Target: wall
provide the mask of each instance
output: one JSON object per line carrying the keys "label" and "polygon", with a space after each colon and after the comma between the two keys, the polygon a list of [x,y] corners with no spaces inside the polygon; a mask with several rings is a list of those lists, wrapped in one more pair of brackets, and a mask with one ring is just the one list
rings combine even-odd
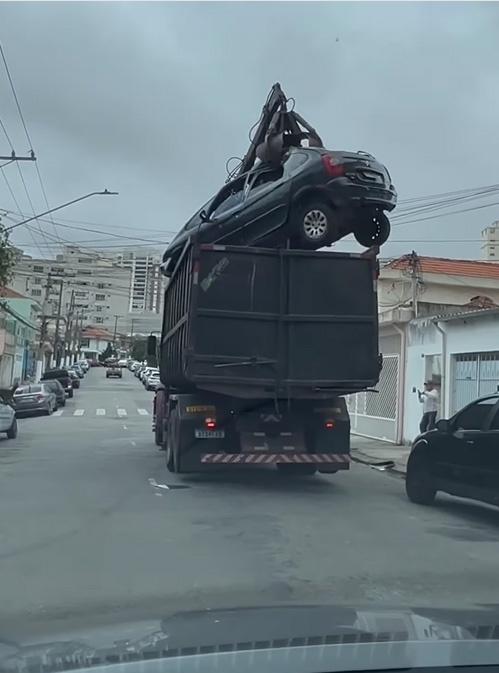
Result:
{"label": "wall", "polygon": [[[430,377],[428,366],[434,356],[442,355],[443,336],[431,322],[424,319],[411,321],[407,327],[406,375],[403,427],[404,442],[410,443],[418,433],[422,407],[418,401],[417,394],[412,391],[414,387],[421,389],[425,379]],[[499,316],[481,316],[479,317],[441,322],[440,326],[446,334],[446,361],[442,364],[443,370],[442,400],[440,414],[443,418],[450,414],[452,395],[452,377],[453,355],[468,353],[490,352],[499,350]]]}

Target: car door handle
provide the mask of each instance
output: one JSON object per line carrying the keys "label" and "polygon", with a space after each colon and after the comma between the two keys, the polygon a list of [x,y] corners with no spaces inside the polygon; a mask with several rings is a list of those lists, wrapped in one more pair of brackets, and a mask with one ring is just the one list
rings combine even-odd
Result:
{"label": "car door handle", "polygon": [[474,445],[475,441],[474,443],[474,440],[466,440],[466,443],[470,445]]}

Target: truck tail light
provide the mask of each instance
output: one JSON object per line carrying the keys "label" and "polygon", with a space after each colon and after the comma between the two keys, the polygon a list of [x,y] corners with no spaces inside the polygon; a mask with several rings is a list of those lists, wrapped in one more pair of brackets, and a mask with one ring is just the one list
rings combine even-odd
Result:
{"label": "truck tail light", "polygon": [[326,420],[324,425],[326,430],[330,430],[334,429],[335,425],[335,424],[334,420]]}
{"label": "truck tail light", "polygon": [[205,424],[206,428],[211,430],[216,428],[216,421],[215,419],[211,417],[207,417],[206,419],[205,417]]}
{"label": "truck tail light", "polygon": [[324,154],[322,158],[323,165],[327,174],[331,177],[337,177],[345,175],[345,165],[337,161],[334,156],[328,154]]}

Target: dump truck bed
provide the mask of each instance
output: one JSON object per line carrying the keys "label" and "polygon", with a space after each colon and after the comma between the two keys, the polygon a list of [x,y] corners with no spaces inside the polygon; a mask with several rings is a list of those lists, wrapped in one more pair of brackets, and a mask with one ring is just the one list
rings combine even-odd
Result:
{"label": "dump truck bed", "polygon": [[378,334],[376,280],[376,260],[362,255],[342,253],[209,245],[200,246],[189,243],[185,248],[165,292],[160,359],[161,379],[164,385],[182,392],[205,390],[242,398],[287,398],[296,399],[319,398],[355,392],[374,386],[378,382],[380,368]]}

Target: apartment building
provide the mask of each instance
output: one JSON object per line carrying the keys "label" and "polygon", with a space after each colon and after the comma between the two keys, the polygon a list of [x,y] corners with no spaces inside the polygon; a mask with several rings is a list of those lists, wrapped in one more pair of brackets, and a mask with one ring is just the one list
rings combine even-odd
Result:
{"label": "apartment building", "polygon": [[101,257],[98,253],[85,251],[75,246],[68,245],[53,259],[35,258],[24,254],[20,255],[14,269],[13,279],[10,284],[13,289],[40,302],[44,307],[44,314],[55,316],[58,311],[59,300],[61,303],[61,315],[67,315],[73,296],[74,308],[83,318],[83,324],[99,325],[112,330],[117,316],[123,317],[127,315],[130,301],[131,271],[112,260]]}
{"label": "apartment building", "polygon": [[128,312],[133,313],[161,313],[161,299],[165,278],[160,274],[161,252],[138,248],[132,251],[123,251],[115,255],[115,262],[122,267],[130,270],[131,280]]}
{"label": "apartment building", "polygon": [[482,241],[481,250],[482,248],[482,259],[489,261],[499,261],[499,221],[495,221],[490,226],[483,229],[481,233]]}

